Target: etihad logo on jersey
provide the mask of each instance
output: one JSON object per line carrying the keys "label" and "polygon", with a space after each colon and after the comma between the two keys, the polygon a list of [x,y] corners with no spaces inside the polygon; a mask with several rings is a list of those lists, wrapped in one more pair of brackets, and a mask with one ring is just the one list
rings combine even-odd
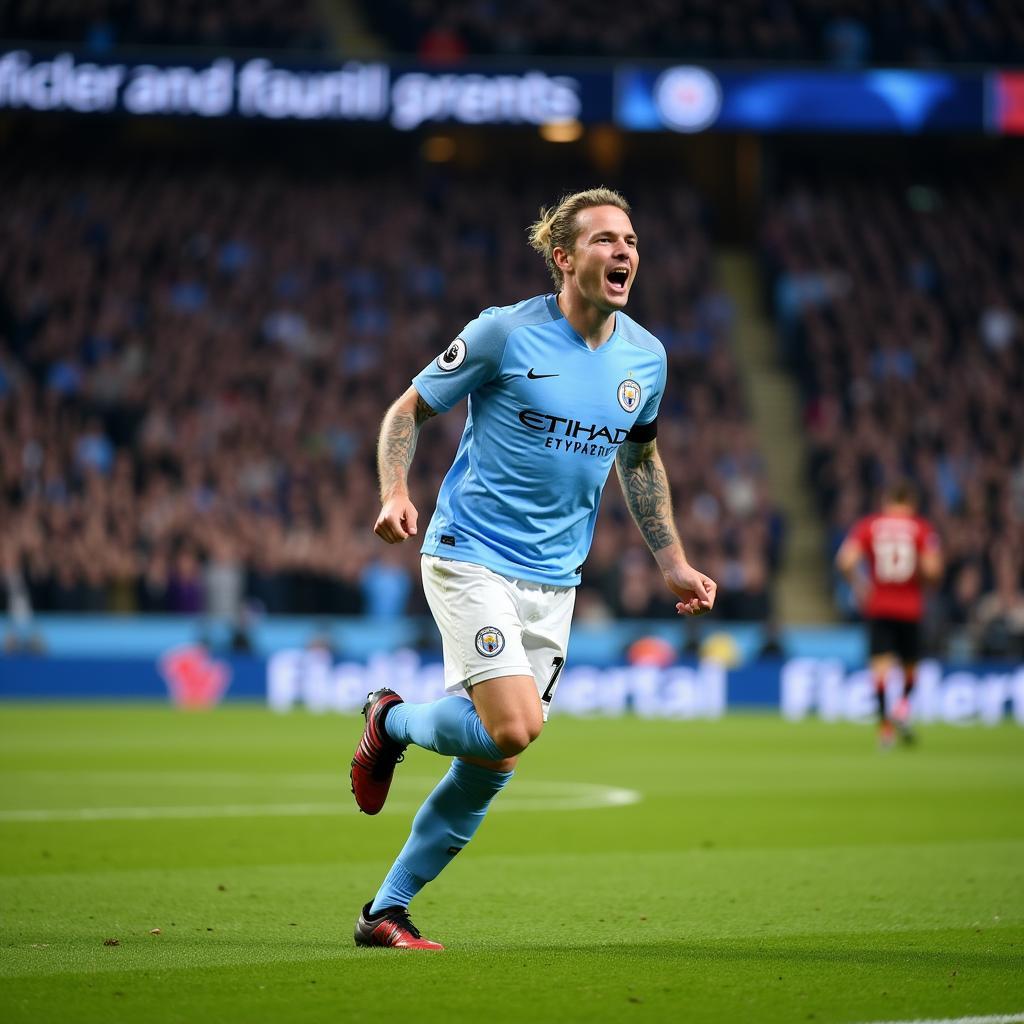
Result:
{"label": "etihad logo on jersey", "polygon": [[571,454],[583,454],[607,457],[627,438],[629,431],[628,427],[612,427],[585,423],[569,417],[562,417],[527,409],[519,412],[518,417],[521,423],[530,429],[547,434],[545,447]]}

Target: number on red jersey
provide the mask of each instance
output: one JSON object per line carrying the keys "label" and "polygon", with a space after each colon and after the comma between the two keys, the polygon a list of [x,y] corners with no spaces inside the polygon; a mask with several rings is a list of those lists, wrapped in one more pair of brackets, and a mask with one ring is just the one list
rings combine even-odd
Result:
{"label": "number on red jersey", "polygon": [[917,569],[917,549],[913,539],[909,536],[891,535],[874,538],[872,548],[874,559],[874,573],[877,580],[882,583],[903,583],[913,579]]}

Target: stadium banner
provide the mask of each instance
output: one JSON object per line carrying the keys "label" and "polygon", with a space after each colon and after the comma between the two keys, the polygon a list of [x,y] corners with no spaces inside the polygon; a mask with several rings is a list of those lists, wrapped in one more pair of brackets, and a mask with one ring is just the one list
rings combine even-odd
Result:
{"label": "stadium banner", "polygon": [[262,57],[243,59],[222,55],[201,61],[164,59],[143,62],[87,57],[68,52],[44,56],[21,49],[0,52],[0,109],[150,116],[190,116],[208,119],[231,117],[254,120],[285,120],[384,123],[405,132],[430,123],[458,123],[468,125],[538,125],[568,121],[607,122],[612,121],[612,71],[551,72],[532,67],[441,70],[375,61],[348,61],[331,65],[287,65]]}
{"label": "stadium banner", "polygon": [[988,75],[982,72],[953,73],[942,71],[892,70],[838,71],[812,70],[723,70],[684,65],[667,68],[623,67],[616,71],[615,123],[631,131],[672,131],[690,133],[705,131],[794,132],[860,132],[913,134],[929,132],[981,133],[992,129],[986,120]]}
{"label": "stadium banner", "polygon": [[[387,684],[415,703],[443,696],[443,669],[437,657],[403,649],[362,659],[343,659],[320,647],[284,649],[268,657],[215,655],[199,643],[177,645],[157,657],[92,658],[15,655],[0,657],[0,700],[167,700],[183,708],[209,708],[224,700],[263,701],[274,711],[353,712],[360,708],[367,692]],[[792,721],[813,717],[829,721],[871,722],[876,711],[872,682],[866,670],[851,670],[837,658],[792,658],[756,661],[730,669],[710,659],[667,665],[570,665],[562,675],[551,710],[556,714],[616,716],[628,713],[651,718],[716,719],[732,710],[776,711]],[[1024,726],[1024,665],[987,663],[955,666],[927,660],[920,665],[913,701],[915,721],[994,725],[1008,719]],[[895,693],[901,682],[895,674],[889,682]]]}
{"label": "stadium banner", "polygon": [[348,60],[338,63],[301,64],[227,54],[139,59],[133,55],[99,57],[77,53],[0,49],[0,109],[159,117],[238,118],[242,120],[377,123],[408,132],[430,124],[497,125],[539,125],[563,122],[614,123],[629,131],[871,132],[876,133],[965,132],[1021,132],[1021,74],[999,72],[916,70],[826,70],[730,69],[689,65],[615,65],[610,62],[517,64],[469,63],[443,69],[399,62]]}

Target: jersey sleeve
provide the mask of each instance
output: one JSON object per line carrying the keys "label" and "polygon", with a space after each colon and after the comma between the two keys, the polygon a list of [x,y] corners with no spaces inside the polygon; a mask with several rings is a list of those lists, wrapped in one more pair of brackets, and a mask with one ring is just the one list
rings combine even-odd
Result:
{"label": "jersey sleeve", "polygon": [[846,538],[856,543],[866,555],[870,556],[872,548],[871,541],[871,516],[865,516],[857,521],[850,530]]}
{"label": "jersey sleeve", "polygon": [[664,393],[667,379],[667,357],[662,352],[659,373],[656,386],[647,397],[635,422],[635,426],[643,426],[651,423],[656,419]]}
{"label": "jersey sleeve", "polygon": [[424,400],[437,412],[447,411],[472,392],[497,376],[507,342],[508,332],[502,318],[486,312],[467,325],[447,348],[413,378],[413,385]]}

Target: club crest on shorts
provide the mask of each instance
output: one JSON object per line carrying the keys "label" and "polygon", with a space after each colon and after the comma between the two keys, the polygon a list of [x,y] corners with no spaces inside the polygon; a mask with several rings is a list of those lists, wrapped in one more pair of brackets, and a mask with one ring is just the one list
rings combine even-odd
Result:
{"label": "club crest on shorts", "polygon": [[459,368],[465,360],[467,353],[467,347],[465,341],[461,338],[456,338],[451,344],[436,360],[436,364],[441,371],[450,372]]}
{"label": "club crest on shorts", "polygon": [[641,394],[641,389],[639,384],[635,381],[631,379],[625,379],[619,386],[617,395],[620,406],[628,413],[634,412],[640,404]]}
{"label": "club crest on shorts", "polygon": [[494,627],[487,626],[477,632],[475,642],[477,651],[484,657],[494,657],[501,653],[505,645],[505,640],[501,631]]}

